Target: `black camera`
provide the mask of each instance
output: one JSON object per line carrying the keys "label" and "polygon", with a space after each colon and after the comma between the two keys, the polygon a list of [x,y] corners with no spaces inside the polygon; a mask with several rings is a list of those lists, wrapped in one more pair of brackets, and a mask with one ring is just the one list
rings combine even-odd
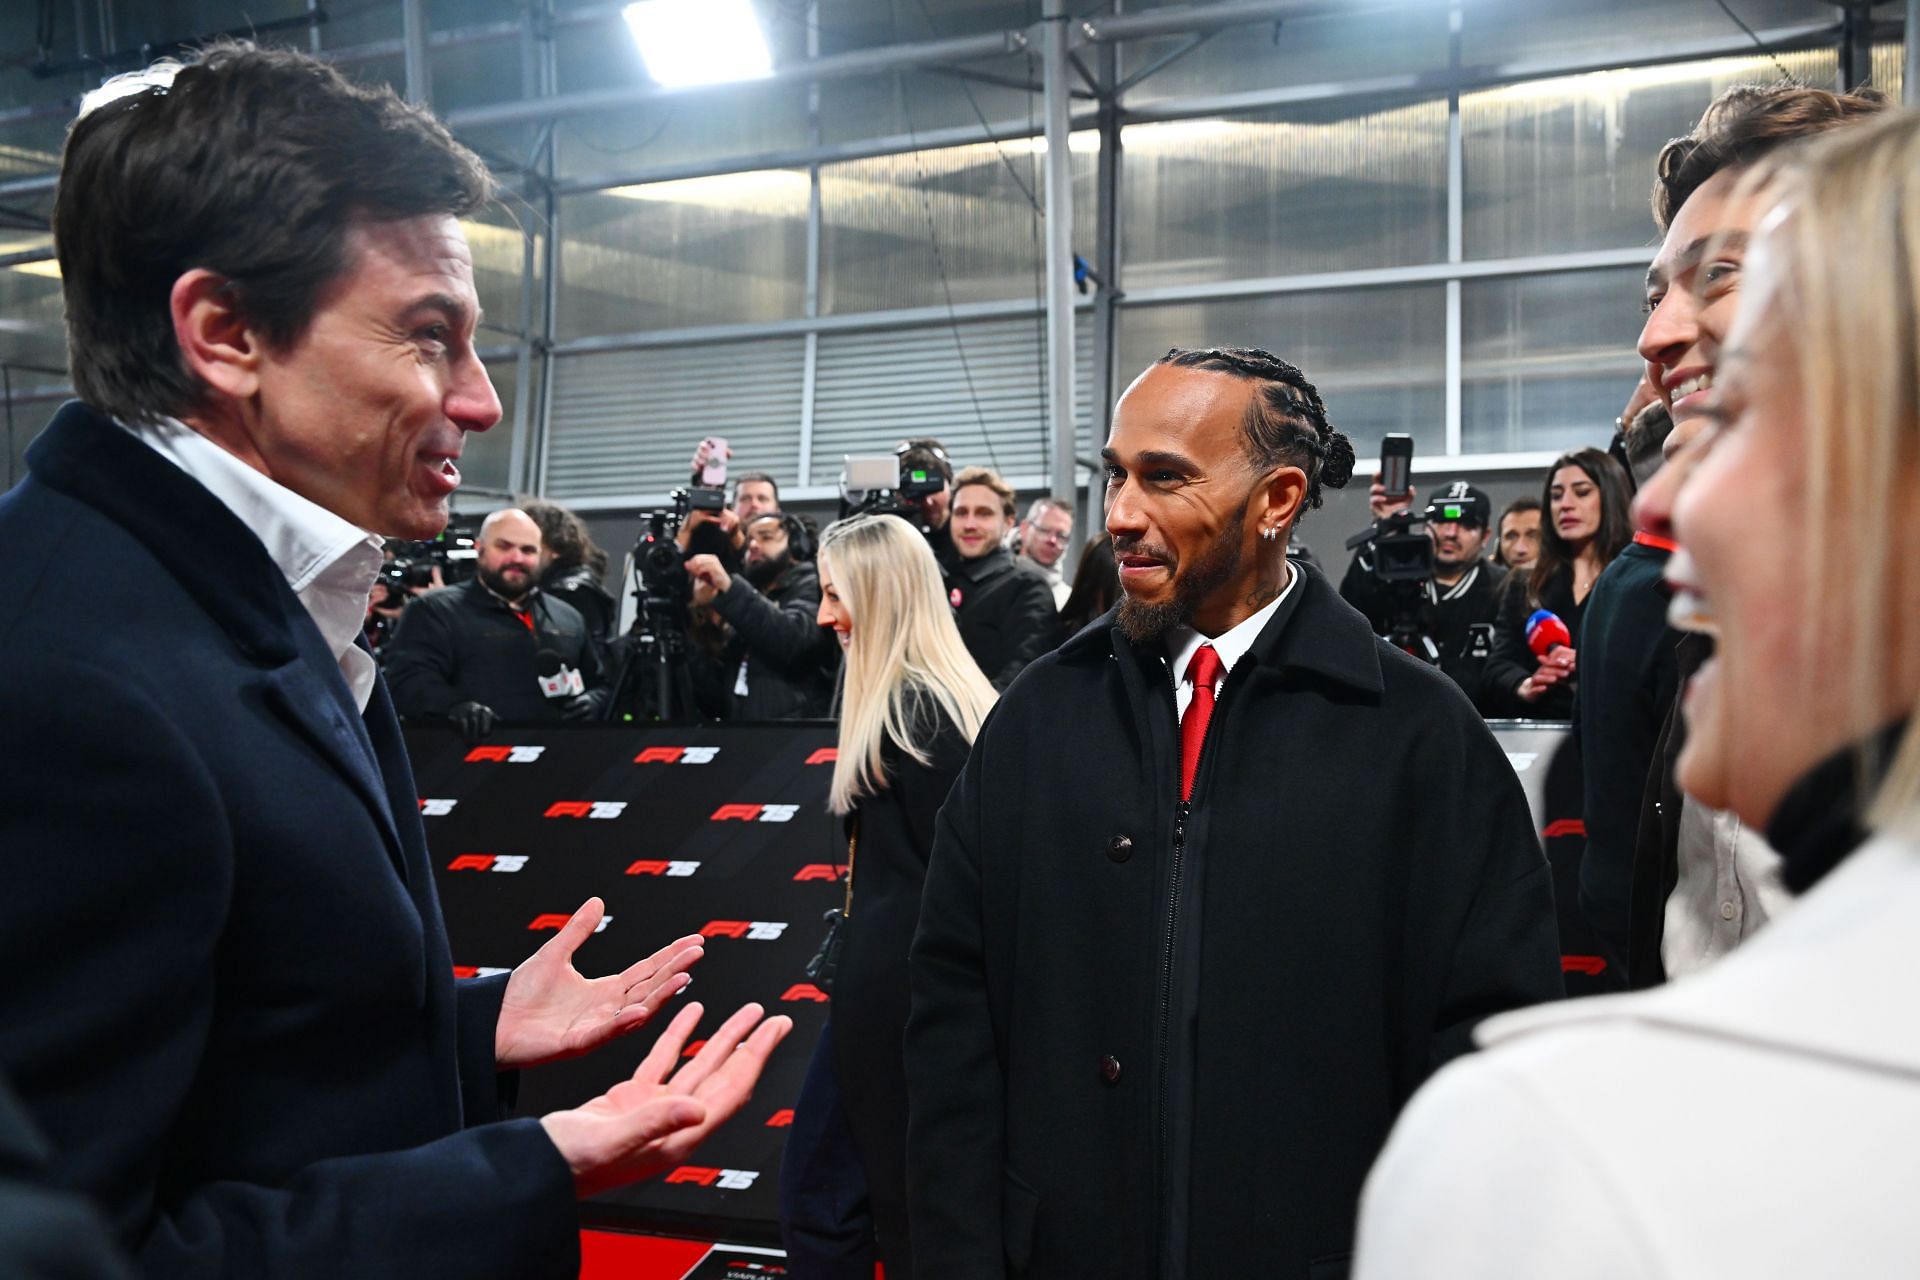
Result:
{"label": "black camera", "polygon": [[[1435,568],[1433,543],[1425,528],[1425,515],[1402,509],[1374,522],[1370,527],[1345,541],[1348,551],[1359,551],[1370,574],[1388,590],[1390,642],[1407,653],[1437,665],[1441,654],[1427,627],[1427,607],[1431,600],[1429,584]],[[1389,498],[1408,497],[1413,447],[1411,437],[1397,433],[1386,436],[1381,449],[1382,468],[1381,483]]]}
{"label": "black camera", "polygon": [[477,571],[478,540],[482,517],[456,515],[437,537],[426,540],[387,540],[386,549],[390,557],[382,566],[381,580],[387,584],[390,596],[403,600],[412,590],[434,586],[434,569],[439,569],[442,584],[454,585],[472,578]]}

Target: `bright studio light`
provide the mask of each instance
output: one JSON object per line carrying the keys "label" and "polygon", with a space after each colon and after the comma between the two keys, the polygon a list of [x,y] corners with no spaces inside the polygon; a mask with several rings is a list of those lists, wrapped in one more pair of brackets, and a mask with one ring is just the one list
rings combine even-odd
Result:
{"label": "bright studio light", "polygon": [[677,87],[761,78],[772,73],[772,60],[750,0],[640,0],[622,11],[651,77],[661,85]]}

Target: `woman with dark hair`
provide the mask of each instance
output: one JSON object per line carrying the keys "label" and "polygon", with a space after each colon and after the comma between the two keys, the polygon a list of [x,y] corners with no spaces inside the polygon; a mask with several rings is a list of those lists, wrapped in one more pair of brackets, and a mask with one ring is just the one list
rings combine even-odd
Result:
{"label": "woman with dark hair", "polygon": [[[1541,501],[1547,517],[1542,521],[1539,556],[1530,572],[1512,573],[1505,588],[1486,675],[1490,700],[1507,699],[1511,712],[1535,719],[1570,720],[1573,712],[1577,640],[1588,594],[1604,567],[1631,541],[1630,490],[1625,473],[1611,456],[1591,446],[1562,455],[1549,470]],[[1566,640],[1547,646],[1542,657],[1535,654],[1530,631],[1541,626],[1552,637],[1554,618],[1565,628]]]}
{"label": "woman with dark hair", "polygon": [[1113,557],[1111,535],[1103,532],[1100,536],[1089,541],[1084,548],[1072,580],[1070,595],[1060,610],[1061,634],[1072,636],[1094,619],[1104,615],[1120,597],[1118,569]]}

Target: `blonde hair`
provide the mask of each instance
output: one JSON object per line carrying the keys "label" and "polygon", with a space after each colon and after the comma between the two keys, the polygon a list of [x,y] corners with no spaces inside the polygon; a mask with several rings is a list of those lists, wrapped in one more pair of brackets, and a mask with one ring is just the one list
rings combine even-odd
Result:
{"label": "blonde hair", "polygon": [[[1746,178],[1736,199],[1762,194],[1779,201],[1760,229],[1773,258],[1773,273],[1741,303],[1760,329],[1748,341],[1769,336],[1766,328],[1789,316],[1802,388],[1810,532],[1801,549],[1817,575],[1821,561],[1847,564],[1853,589],[1832,608],[1804,609],[1814,653],[1845,653],[1841,714],[1858,734],[1887,721],[1886,689],[1920,685],[1920,567],[1902,557],[1895,537],[1912,521],[1911,484],[1920,462],[1920,114],[1899,112],[1838,131],[1762,163]],[[1861,811],[1870,829],[1920,829],[1920,722],[1909,723],[1888,764],[1877,743],[1863,747]]]}
{"label": "blonde hair", "polygon": [[887,785],[882,753],[887,740],[922,765],[931,762],[926,744],[937,728],[934,710],[952,722],[970,745],[997,695],[962,642],[945,594],[939,568],[923,536],[896,515],[867,515],[839,521],[823,534],[818,558],[852,623],[839,697],[839,750],[829,794],[829,808],[838,815],[851,812],[860,797],[877,793]]}

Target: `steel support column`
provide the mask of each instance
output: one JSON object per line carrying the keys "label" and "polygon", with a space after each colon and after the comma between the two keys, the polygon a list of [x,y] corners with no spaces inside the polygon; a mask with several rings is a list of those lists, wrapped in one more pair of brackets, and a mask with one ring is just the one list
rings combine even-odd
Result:
{"label": "steel support column", "polygon": [[1042,24],[1046,154],[1045,185],[1045,251],[1050,493],[1069,504],[1074,498],[1076,439],[1074,403],[1075,354],[1074,331],[1073,195],[1070,145],[1070,113],[1073,69],[1070,63],[1067,0],[1044,0]]}
{"label": "steel support column", "polygon": [[409,104],[424,107],[431,106],[431,81],[427,50],[429,34],[425,9],[426,0],[402,0],[405,98]]}
{"label": "steel support column", "polygon": [[[1117,344],[1119,316],[1119,195],[1123,158],[1119,97],[1120,78],[1118,49],[1111,41],[1097,47],[1095,68],[1100,78],[1101,97],[1097,178],[1095,268],[1098,275],[1092,319],[1093,383],[1090,392],[1092,447],[1096,458],[1109,430],[1116,387]],[[1096,464],[1086,475],[1081,518],[1076,521],[1067,564],[1077,567],[1084,544],[1095,535],[1104,513],[1104,472]]]}
{"label": "steel support column", "polygon": [[1902,100],[1905,105],[1912,106],[1920,102],[1920,39],[1916,39],[1916,33],[1920,31],[1920,0],[1907,0],[1905,8],[1903,76]]}

